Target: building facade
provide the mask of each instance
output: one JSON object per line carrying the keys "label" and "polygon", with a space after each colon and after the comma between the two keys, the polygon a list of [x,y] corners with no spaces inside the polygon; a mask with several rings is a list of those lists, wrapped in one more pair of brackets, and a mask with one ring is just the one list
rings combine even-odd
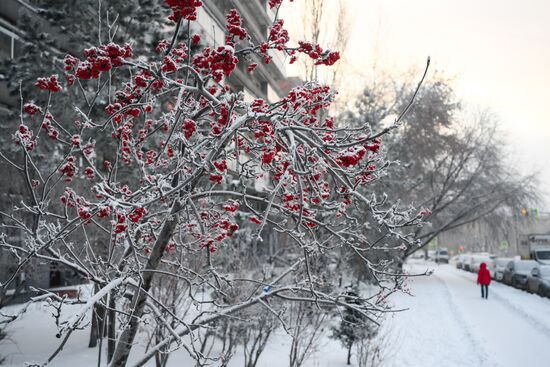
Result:
{"label": "building facade", "polygon": [[[245,1],[223,0],[207,1],[199,10],[199,15],[197,21],[193,26],[198,29],[193,30],[201,33],[208,44],[219,45],[224,43],[225,37],[225,17],[229,10],[233,8],[237,9],[241,15],[245,26],[248,30],[253,42],[257,44],[266,38],[275,15],[269,7],[266,0]],[[288,92],[288,86],[283,58],[280,53],[273,53],[273,60],[267,65],[258,61],[258,66],[252,74],[248,73],[243,65],[239,66],[228,81],[235,90],[243,92],[246,99],[263,98],[273,102],[278,100]],[[15,58],[20,55],[22,46],[25,39],[25,34],[18,26],[19,17],[25,7],[28,12],[33,10],[33,0],[20,1],[16,0],[0,0],[0,58]],[[7,93],[6,82],[8,75],[0,75],[0,107],[8,108],[17,104],[17,99]]]}
{"label": "building facade", "polygon": [[542,212],[526,216],[519,215],[511,216],[502,221],[500,217],[492,221],[490,217],[485,220],[479,220],[440,234],[437,241],[437,246],[449,249],[452,254],[457,254],[461,252],[488,252],[500,256],[515,256],[520,254],[519,248],[522,237],[529,234],[550,234],[550,213]]}
{"label": "building facade", "polygon": [[[230,9],[235,8],[239,11],[255,45],[265,40],[275,15],[269,8],[266,0],[243,1],[227,0],[205,0],[203,7],[199,9],[198,21],[193,24],[193,32],[200,33],[205,44],[220,45],[225,42],[225,18]],[[278,53],[273,53],[273,60],[267,65],[258,60],[258,66],[252,74],[245,70],[245,63],[241,63],[227,82],[235,90],[243,93],[245,100],[260,98],[273,102],[277,101],[285,95],[291,87],[296,86],[296,80],[287,79],[283,60]],[[14,59],[21,55],[23,45],[27,37],[24,31],[18,26],[23,12],[34,14],[40,19],[34,10],[35,2],[31,0],[0,0],[0,59]],[[73,284],[77,281],[72,273],[54,264],[36,263],[28,267],[27,273],[21,272],[18,278],[10,283],[11,292],[20,285],[44,288]],[[9,75],[0,75],[0,109],[7,111],[18,110],[19,99],[9,94],[8,87]],[[20,201],[21,193],[16,188],[24,185],[13,185],[14,180],[5,175],[0,180],[0,186],[3,191],[2,205],[12,205]],[[12,257],[5,251],[0,251],[0,281],[5,281],[7,276],[14,271]],[[50,25],[45,25],[46,32],[59,32]],[[8,168],[4,162],[0,162],[0,168],[5,172]],[[16,233],[8,233],[11,241],[15,241]],[[263,184],[258,180],[252,184],[257,188]]]}
{"label": "building facade", "polygon": [[[218,0],[204,2],[204,7],[199,9],[197,22],[200,27],[200,31],[206,38],[208,44],[219,45],[223,44],[225,40],[225,15],[233,8],[237,9],[243,20],[244,26],[248,31],[254,43],[258,44],[266,39],[275,15],[267,4],[267,0],[253,1]],[[267,65],[258,60],[258,66],[252,75],[246,71],[242,62],[228,81],[234,89],[244,92],[245,99],[262,98],[275,102],[285,95],[288,90],[285,87],[286,74],[283,60],[280,54],[274,52],[272,61]]]}

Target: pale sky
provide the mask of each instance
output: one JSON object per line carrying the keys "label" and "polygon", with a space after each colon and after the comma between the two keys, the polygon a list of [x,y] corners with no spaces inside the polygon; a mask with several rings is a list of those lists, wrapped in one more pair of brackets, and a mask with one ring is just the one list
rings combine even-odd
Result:
{"label": "pale sky", "polygon": [[[346,0],[352,15],[352,33],[346,55],[349,66],[345,72],[351,80],[368,82],[368,77],[358,78],[357,74],[370,75],[374,64],[381,70],[400,72],[423,67],[428,56],[432,58],[432,71],[438,69],[456,80],[455,86],[458,97],[470,104],[491,109],[497,116],[510,143],[513,163],[524,172],[541,171],[541,189],[548,191],[546,203],[542,209],[550,210],[550,105],[550,0]],[[289,19],[291,29],[300,24],[299,20]]]}

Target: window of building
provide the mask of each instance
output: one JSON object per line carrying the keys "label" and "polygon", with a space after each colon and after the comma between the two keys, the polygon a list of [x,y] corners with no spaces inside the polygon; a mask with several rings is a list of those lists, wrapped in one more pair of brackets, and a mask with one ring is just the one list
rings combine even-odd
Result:
{"label": "window of building", "polygon": [[17,55],[17,51],[19,50],[21,46],[20,37],[8,29],[0,25],[0,56],[5,57],[13,58]]}
{"label": "window of building", "polygon": [[0,57],[4,58],[7,57],[11,57],[11,47],[12,39],[9,35],[0,32]]}

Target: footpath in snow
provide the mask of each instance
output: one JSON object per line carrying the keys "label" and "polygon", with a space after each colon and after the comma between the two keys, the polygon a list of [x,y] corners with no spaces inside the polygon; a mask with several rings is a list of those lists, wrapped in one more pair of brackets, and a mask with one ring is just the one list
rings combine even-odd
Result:
{"label": "footpath in snow", "polygon": [[432,268],[435,274],[428,277],[413,278],[410,285],[413,296],[397,295],[392,300],[396,306],[408,308],[408,311],[394,314],[385,325],[386,331],[392,337],[389,347],[392,352],[386,361],[386,365],[398,367],[407,366],[437,367],[446,366],[486,366],[513,367],[522,366],[539,367],[550,366],[550,358],[546,352],[550,344],[550,300],[495,282],[491,283],[488,300],[482,299],[479,288],[476,284],[476,275],[456,269],[450,265],[437,265],[428,263],[409,265],[409,272],[419,273]]}

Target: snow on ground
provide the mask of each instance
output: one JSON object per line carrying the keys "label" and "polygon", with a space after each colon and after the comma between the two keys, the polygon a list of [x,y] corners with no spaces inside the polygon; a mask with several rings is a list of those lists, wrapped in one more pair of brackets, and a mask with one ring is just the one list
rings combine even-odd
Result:
{"label": "snow on ground", "polygon": [[489,286],[489,300],[482,299],[479,288],[476,284],[476,275],[459,270],[449,265],[419,264],[411,264],[409,270],[414,273],[420,273],[427,269],[434,269],[434,274],[429,277],[419,277],[411,280],[412,297],[400,294],[391,299],[397,306],[410,308],[407,312],[394,314],[385,325],[394,336],[391,347],[395,351],[387,361],[386,366],[420,366],[424,367],[437,366],[496,366],[503,367],[532,366],[550,366],[550,359],[545,352],[550,345],[550,300],[494,282]]}
{"label": "snow on ground", "polygon": [[[481,299],[479,289],[475,282],[475,275],[455,269],[451,266],[426,263],[408,264],[411,273],[420,273],[427,269],[434,269],[434,275],[412,278],[410,282],[412,296],[397,293],[390,300],[398,308],[407,308],[408,310],[389,315],[381,331],[383,343],[384,367],[442,367],[483,366],[492,367],[525,366],[534,367],[550,365],[546,352],[550,344],[550,300],[494,282],[490,285],[489,300]],[[61,341],[55,337],[56,329],[51,317],[51,309],[36,303],[30,306],[28,311],[23,317],[8,328],[9,342],[0,345],[0,355],[8,357],[6,366],[23,366],[25,362],[44,362]],[[80,330],[75,332],[60,355],[48,366],[97,366],[97,349],[87,349],[88,330]],[[325,336],[319,349],[303,367],[345,367],[346,353],[339,343]],[[288,356],[290,337],[280,330],[271,340],[257,367],[276,367],[288,365]],[[177,351],[170,358],[168,366],[194,366],[184,351]],[[240,367],[244,366],[242,353],[239,349],[229,367]],[[139,346],[130,359],[135,361],[144,350]],[[18,305],[2,309],[5,314],[17,310]]]}
{"label": "snow on ground", "polygon": [[[61,343],[61,339],[54,337],[57,331],[51,308],[44,303],[37,303],[31,305],[19,320],[10,324],[6,331],[10,340],[0,343],[0,356],[6,357],[6,362],[1,366],[24,366],[29,363],[42,365]],[[98,348],[88,349],[89,328],[83,330],[76,330],[68,341],[63,350],[48,366],[57,367],[78,367],[97,366]],[[342,348],[339,342],[328,338],[329,329],[327,329],[318,349],[303,366],[306,367],[346,367],[347,351]],[[290,350],[290,337],[282,329],[278,329],[271,338],[266,350],[260,357],[258,367],[279,367],[288,365],[288,354]],[[194,362],[182,348],[171,355],[167,367],[195,366]],[[240,347],[228,367],[244,367],[244,358]],[[129,366],[144,353],[143,340],[140,344],[135,346],[129,360]],[[62,320],[69,319],[71,315],[77,312],[81,306],[66,306]],[[16,314],[21,305],[4,307],[1,311],[5,314]],[[155,366],[153,359],[146,366]],[[213,355],[218,355],[215,345]],[[106,361],[104,352],[101,361]],[[220,363],[213,362],[211,366],[216,366]],[[102,367],[107,364],[102,362]]]}

